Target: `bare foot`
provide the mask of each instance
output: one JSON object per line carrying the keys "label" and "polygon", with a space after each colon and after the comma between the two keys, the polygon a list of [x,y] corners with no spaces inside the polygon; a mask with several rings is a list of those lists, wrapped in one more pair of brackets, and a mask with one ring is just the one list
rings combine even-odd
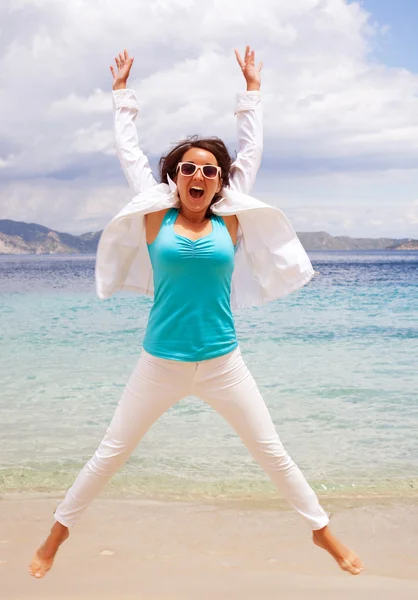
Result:
{"label": "bare foot", "polygon": [[342,544],[331,532],[328,526],[313,532],[313,541],[318,546],[329,552],[335,559],[341,568],[342,569],[354,575],[360,574],[364,567],[360,559],[357,555]]}
{"label": "bare foot", "polygon": [[29,567],[29,573],[36,578],[43,578],[51,568],[57,551],[59,547],[69,536],[69,529],[57,522],[52,527],[50,534],[46,540],[36,552]]}

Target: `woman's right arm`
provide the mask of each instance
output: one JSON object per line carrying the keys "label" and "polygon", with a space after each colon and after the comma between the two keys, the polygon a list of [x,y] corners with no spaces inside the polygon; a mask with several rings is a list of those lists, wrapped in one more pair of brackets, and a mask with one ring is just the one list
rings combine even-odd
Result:
{"label": "woman's right arm", "polygon": [[157,184],[154,178],[147,158],[140,149],[137,130],[135,124],[135,120],[139,111],[139,106],[134,91],[126,87],[127,81],[133,61],[126,50],[115,59],[117,72],[111,65],[110,69],[114,79],[113,86],[114,129],[117,155],[131,189],[137,194]]}

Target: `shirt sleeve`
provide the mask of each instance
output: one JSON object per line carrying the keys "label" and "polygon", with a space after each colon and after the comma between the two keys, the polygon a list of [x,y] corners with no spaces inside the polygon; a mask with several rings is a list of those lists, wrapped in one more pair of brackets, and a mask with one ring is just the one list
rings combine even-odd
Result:
{"label": "shirt sleeve", "polygon": [[245,194],[249,194],[255,182],[256,177],[261,161],[263,146],[262,111],[261,95],[259,91],[246,91],[237,94],[236,114],[237,118],[238,150],[237,157],[233,164],[231,169],[230,184],[231,189]]}
{"label": "shirt sleeve", "polygon": [[134,90],[128,89],[121,89],[112,92],[114,113],[114,128],[116,147],[116,151],[121,165],[130,187],[137,194],[157,184],[154,178],[147,158],[140,149],[137,130],[135,124],[135,120],[139,111],[139,107]]}

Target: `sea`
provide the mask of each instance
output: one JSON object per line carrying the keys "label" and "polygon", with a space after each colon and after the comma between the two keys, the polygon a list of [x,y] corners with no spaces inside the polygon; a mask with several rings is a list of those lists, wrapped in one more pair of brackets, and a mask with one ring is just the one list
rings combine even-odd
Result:
{"label": "sea", "polygon": [[[242,310],[234,314],[241,351],[269,408],[283,444],[317,493],[341,496],[409,495],[418,491],[418,252],[410,251],[309,252],[317,275],[307,286],[292,295],[261,307]],[[138,359],[152,300],[135,294],[121,293],[103,302],[95,296],[94,256],[54,256],[0,256],[0,493],[31,492],[61,493],[70,486],[77,473],[96,449],[110,421],[125,384]],[[276,498],[276,490],[227,423],[199,398],[187,397],[163,415],[142,440],[123,469],[108,484],[105,494],[153,499],[214,499],[267,500]]]}

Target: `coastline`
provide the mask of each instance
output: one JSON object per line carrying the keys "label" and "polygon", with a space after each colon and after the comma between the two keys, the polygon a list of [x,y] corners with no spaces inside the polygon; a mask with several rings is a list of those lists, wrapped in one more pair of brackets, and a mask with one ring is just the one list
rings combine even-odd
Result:
{"label": "coastline", "polygon": [[[251,508],[270,508],[277,509],[286,508],[287,504],[281,499],[271,481],[258,467],[245,476],[214,479],[183,477],[178,474],[166,472],[158,474],[143,472],[137,473],[128,465],[120,472],[116,473],[101,493],[101,497],[109,499],[141,499],[148,501],[221,503]],[[418,478],[396,478],[390,472],[378,479],[361,477],[347,474],[338,478],[316,480],[308,477],[309,483],[321,501],[352,502],[385,499],[418,499]],[[60,463],[45,465],[45,469],[26,466],[5,466],[0,469],[0,498],[49,496],[60,498],[71,485],[86,462],[64,466]]]}
{"label": "coastline", "polygon": [[417,598],[418,591],[418,497],[320,498],[330,516],[332,530],[360,555],[365,565],[365,571],[356,578],[341,571],[332,558],[312,544],[309,529],[299,516],[288,508],[277,509],[242,506],[228,502],[176,502],[141,500],[133,498],[113,499],[100,496],[85,513],[58,554],[54,567],[44,580],[38,581],[27,575],[27,566],[32,554],[53,523],[53,512],[61,495],[48,493],[30,495],[26,493],[2,495],[0,499],[0,568],[2,579],[2,598],[17,600],[29,597],[38,599],[83,600],[119,600],[134,598],[145,600],[215,598],[220,600],[232,598],[246,599],[261,597],[265,600],[281,597],[291,600],[306,598],[352,598],[368,600],[377,593],[381,600]]}

